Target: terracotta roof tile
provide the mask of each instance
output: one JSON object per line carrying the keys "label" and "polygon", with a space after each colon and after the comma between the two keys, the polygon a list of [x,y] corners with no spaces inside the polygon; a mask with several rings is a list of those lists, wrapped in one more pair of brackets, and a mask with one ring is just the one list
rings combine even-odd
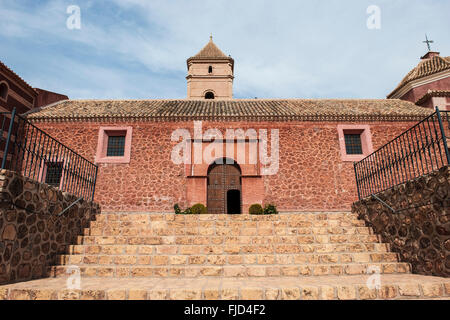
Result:
{"label": "terracotta roof tile", "polygon": [[450,70],[450,57],[433,56],[434,57],[420,61],[418,65],[407,74],[400,83],[387,97],[394,95],[393,94],[404,86],[409,82],[440,72],[447,70]]}
{"label": "terracotta roof tile", "polygon": [[222,58],[229,59],[229,57],[222,52],[215,44],[211,38],[207,45],[206,45],[194,56],[189,59],[206,59],[211,58],[215,59]]}
{"label": "terracotta roof tile", "polygon": [[429,91],[416,101],[416,105],[420,105],[422,104],[432,97],[450,97],[450,90],[429,90]]}
{"label": "terracotta roof tile", "polygon": [[28,113],[29,119],[38,120],[56,120],[61,121],[70,120],[134,118],[146,119],[153,121],[180,121],[201,120],[224,121],[289,121],[293,120],[308,121],[316,121],[386,120],[390,121],[401,120],[418,120],[430,114],[432,110],[420,107],[409,102],[395,99],[377,100],[341,99],[282,99],[278,100],[260,99],[238,100],[117,100],[66,100]]}

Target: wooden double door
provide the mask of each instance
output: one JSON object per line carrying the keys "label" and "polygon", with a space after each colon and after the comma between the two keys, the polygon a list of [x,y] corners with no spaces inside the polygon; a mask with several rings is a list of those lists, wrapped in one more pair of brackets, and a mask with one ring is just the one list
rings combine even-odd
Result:
{"label": "wooden double door", "polygon": [[207,199],[208,213],[213,214],[240,214],[241,212],[242,193],[241,176],[241,172],[237,164],[212,164],[208,172]]}

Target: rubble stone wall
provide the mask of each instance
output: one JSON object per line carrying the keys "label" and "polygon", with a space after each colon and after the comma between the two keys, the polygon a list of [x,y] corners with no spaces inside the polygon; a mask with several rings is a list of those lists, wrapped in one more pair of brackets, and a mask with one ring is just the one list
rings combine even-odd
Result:
{"label": "rubble stone wall", "polygon": [[53,265],[57,254],[65,252],[68,245],[75,243],[77,236],[82,234],[84,228],[89,227],[90,221],[95,219],[95,215],[100,213],[100,206],[93,202],[81,201],[60,216],[58,214],[78,198],[45,184],[37,182],[10,171],[0,170],[0,284],[12,283],[45,277],[49,266]]}
{"label": "rubble stone wall", "polygon": [[358,214],[359,218],[365,220],[368,225],[372,227],[377,234],[381,235],[383,242],[391,244],[392,251],[399,253],[401,261],[411,263],[413,273],[450,277],[450,175],[449,166],[444,166],[439,170],[397,186],[378,194],[378,197],[394,209],[394,212],[375,199],[367,198],[353,204],[352,211]]}

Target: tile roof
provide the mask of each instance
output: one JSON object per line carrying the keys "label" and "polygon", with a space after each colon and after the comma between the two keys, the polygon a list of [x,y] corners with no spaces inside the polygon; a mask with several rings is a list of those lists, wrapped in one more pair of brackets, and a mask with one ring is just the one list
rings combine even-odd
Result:
{"label": "tile roof", "polygon": [[450,97],[450,90],[427,90],[429,91],[416,101],[416,105],[420,105],[422,104],[432,97]]}
{"label": "tile roof", "polygon": [[433,74],[447,70],[450,70],[450,57],[433,56],[434,57],[420,61],[418,65],[407,74],[400,83],[388,96],[389,97],[391,96],[400,89],[410,82]]}
{"label": "tile roof", "polygon": [[194,56],[189,59],[205,59],[212,58],[216,59],[220,58],[224,59],[228,59],[230,58],[226,55],[216,46],[211,37],[209,42]]}
{"label": "tile roof", "polygon": [[262,99],[251,99],[245,100],[236,99],[232,100],[66,100],[27,113],[28,118],[37,121],[63,121],[95,119],[146,119],[150,121],[180,121],[201,120],[224,121],[333,121],[374,120],[398,121],[405,120],[419,120],[430,114],[433,110],[417,106],[410,102],[395,99],[371,100],[349,99],[282,99],[278,100]]}

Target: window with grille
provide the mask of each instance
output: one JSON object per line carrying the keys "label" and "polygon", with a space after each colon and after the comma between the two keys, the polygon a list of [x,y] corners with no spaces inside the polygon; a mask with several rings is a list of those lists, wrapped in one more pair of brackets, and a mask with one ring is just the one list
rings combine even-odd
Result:
{"label": "window with grille", "polygon": [[345,139],[345,143],[346,153],[349,155],[358,155],[363,154],[361,139],[361,134],[346,134],[344,135]]}
{"label": "window with grille", "polygon": [[125,148],[125,136],[109,136],[108,139],[107,152],[107,156],[111,157],[112,156],[117,156],[119,157],[124,156]]}
{"label": "window with grille", "polygon": [[95,159],[95,163],[129,163],[131,158],[132,127],[122,127],[117,126],[113,127],[100,127],[99,131],[97,149]]}
{"label": "window with grille", "polygon": [[47,163],[46,168],[47,166],[46,170],[45,183],[55,187],[59,187],[61,182],[63,167],[62,163],[55,163],[49,162],[51,163]]}

